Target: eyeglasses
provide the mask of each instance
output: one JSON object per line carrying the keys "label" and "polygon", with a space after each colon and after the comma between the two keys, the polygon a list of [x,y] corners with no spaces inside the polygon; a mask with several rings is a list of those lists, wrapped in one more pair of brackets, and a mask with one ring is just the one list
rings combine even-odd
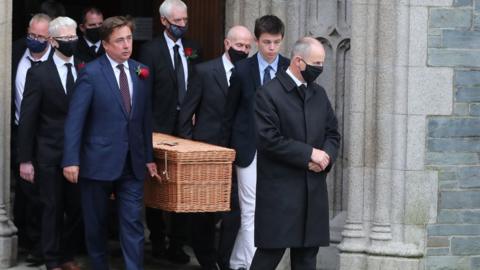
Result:
{"label": "eyeglasses", "polygon": [[48,37],[42,36],[43,35],[39,35],[32,33],[28,33],[27,35],[27,39],[28,38],[32,40],[36,40],[43,43],[44,42],[48,40]]}
{"label": "eyeglasses", "polygon": [[78,40],[78,36],[74,35],[70,35],[72,36],[66,36],[52,37],[55,39],[61,41],[73,41]]}

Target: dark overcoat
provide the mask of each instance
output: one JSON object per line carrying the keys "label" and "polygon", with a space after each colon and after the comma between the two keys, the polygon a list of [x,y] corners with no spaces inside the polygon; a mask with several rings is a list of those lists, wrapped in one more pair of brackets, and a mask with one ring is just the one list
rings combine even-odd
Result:
{"label": "dark overcoat", "polygon": [[[262,248],[277,248],[329,246],[329,214],[327,188],[326,180],[327,174],[336,158],[340,142],[340,135],[337,129],[337,120],[324,89],[315,83],[309,85],[303,98],[296,84],[286,72],[282,71],[277,73],[277,77],[257,91],[255,111],[255,120],[258,132],[257,137],[257,183],[255,225],[255,246]],[[324,171],[317,173],[308,170],[308,164],[311,158],[313,147],[327,152],[330,157],[330,164]]]}

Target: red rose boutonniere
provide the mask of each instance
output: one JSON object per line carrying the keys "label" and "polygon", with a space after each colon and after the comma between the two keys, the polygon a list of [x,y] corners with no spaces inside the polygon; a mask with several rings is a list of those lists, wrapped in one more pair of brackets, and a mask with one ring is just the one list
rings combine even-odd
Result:
{"label": "red rose boutonniere", "polygon": [[139,65],[136,70],[136,74],[142,79],[146,79],[149,75],[149,69],[145,67],[142,67]]}
{"label": "red rose boutonniere", "polygon": [[77,70],[80,70],[84,68],[86,64],[84,63],[86,62],[80,62],[77,66]]}
{"label": "red rose boutonniere", "polygon": [[187,60],[192,60],[198,57],[198,55],[196,51],[197,50],[195,50],[191,48],[187,47],[188,48],[184,48],[184,53]]}

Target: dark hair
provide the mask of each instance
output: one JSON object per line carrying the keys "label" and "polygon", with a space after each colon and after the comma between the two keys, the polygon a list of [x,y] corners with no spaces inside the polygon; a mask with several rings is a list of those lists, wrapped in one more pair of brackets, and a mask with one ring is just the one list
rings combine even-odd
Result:
{"label": "dark hair", "polygon": [[108,41],[109,37],[113,33],[114,29],[126,26],[128,26],[132,32],[133,34],[135,27],[134,22],[130,16],[113,16],[115,17],[110,17],[104,20],[103,24],[102,25],[99,30],[100,34],[100,38],[105,41]]}
{"label": "dark hair", "polygon": [[46,14],[53,19],[60,16],[66,16],[66,11],[64,5],[54,0],[45,0],[40,6],[40,13],[44,13]]}
{"label": "dark hair", "polygon": [[85,24],[86,20],[86,17],[88,13],[91,13],[104,16],[103,15],[102,11],[96,7],[92,6],[85,8],[82,12],[81,23],[84,24]]}
{"label": "dark hair", "polygon": [[285,30],[285,28],[283,22],[277,16],[273,15],[266,15],[256,19],[255,23],[254,32],[256,38],[259,39],[260,35],[264,33],[273,34],[271,35],[281,34],[282,38],[283,38]]}

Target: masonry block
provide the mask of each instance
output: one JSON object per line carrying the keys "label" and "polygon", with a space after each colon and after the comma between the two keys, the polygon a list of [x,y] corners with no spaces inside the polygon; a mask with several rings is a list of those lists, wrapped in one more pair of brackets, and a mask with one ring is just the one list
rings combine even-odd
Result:
{"label": "masonry block", "polygon": [[[480,138],[470,138],[454,137],[452,138],[429,138],[427,141],[427,147],[428,151],[433,152],[480,152]],[[457,178],[454,176],[452,176],[452,172],[447,173],[443,171],[439,173],[439,180],[442,181],[450,180],[454,180]]]}
{"label": "masonry block", "polygon": [[429,256],[442,256],[449,255],[450,251],[450,248],[446,247],[448,248],[427,248],[427,252],[426,255]]}
{"label": "masonry block", "polygon": [[480,188],[480,167],[476,166],[474,167],[464,167],[458,168],[457,174],[459,182],[459,186],[462,188]]}
{"label": "masonry block", "polygon": [[451,251],[452,255],[480,255],[480,237],[453,237],[451,241]]}
{"label": "masonry block", "polygon": [[471,23],[472,15],[472,9],[456,9],[452,8],[450,9],[446,9],[432,8],[430,14],[430,27],[435,28],[466,28],[470,27]]}
{"label": "masonry block", "polygon": [[470,258],[468,257],[452,256],[429,256],[426,260],[426,270],[472,270],[468,267],[470,267]]}
{"label": "masonry block", "polygon": [[439,117],[437,118],[430,118],[428,122],[428,136],[436,138],[449,137],[465,137],[480,136],[480,119],[476,118],[443,118]]}
{"label": "masonry block", "polygon": [[476,88],[478,87],[474,88],[460,88],[456,91],[455,96],[456,101],[459,102],[480,102],[480,88]]}
{"label": "masonry block", "polygon": [[436,225],[431,225],[427,226],[427,230],[429,237],[434,236],[449,236],[453,235],[462,236],[476,236],[480,235],[480,226],[476,225],[469,225],[447,224],[434,224]]}
{"label": "masonry block", "polygon": [[480,67],[480,55],[477,50],[461,49],[454,49],[432,48],[428,48],[428,65],[432,66],[445,67]]}
{"label": "masonry block", "polygon": [[456,224],[463,223],[463,216],[461,212],[462,211],[452,210],[447,210],[441,209],[443,210],[440,210],[437,218],[439,224]]}
{"label": "masonry block", "polygon": [[428,152],[426,155],[426,164],[431,165],[437,166],[456,165],[473,165],[479,163],[478,153],[468,153],[446,152]]}
{"label": "masonry block", "polygon": [[451,246],[450,245],[450,241],[449,237],[429,237],[427,241],[427,247],[434,248],[443,248]]}
{"label": "masonry block", "polygon": [[480,87],[480,71],[468,70],[457,70],[455,73],[455,87]]}
{"label": "masonry block", "polygon": [[[473,190],[469,191],[444,191],[440,193],[439,206],[442,209],[473,209],[480,208],[480,190]],[[480,226],[477,225],[479,231],[480,233]]]}
{"label": "masonry block", "polygon": [[453,4],[451,4],[455,7],[459,7],[470,6],[472,5],[472,0],[454,0]]}
{"label": "masonry block", "polygon": [[470,49],[480,49],[480,32],[475,31],[461,30],[444,30],[442,37],[442,43],[444,48],[449,48]]}
{"label": "masonry block", "polygon": [[470,115],[475,116],[480,116],[480,104],[476,103],[477,104],[470,104],[470,108],[469,109]]}

